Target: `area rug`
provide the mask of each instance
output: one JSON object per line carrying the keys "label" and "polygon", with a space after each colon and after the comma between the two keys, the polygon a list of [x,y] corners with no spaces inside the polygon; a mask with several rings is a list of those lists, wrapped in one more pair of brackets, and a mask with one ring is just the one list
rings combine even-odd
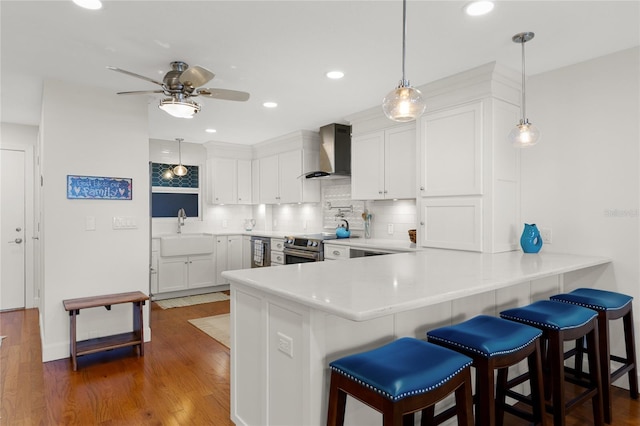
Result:
{"label": "area rug", "polygon": [[230,314],[223,314],[214,316],[189,320],[187,321],[208,335],[229,348],[230,348]]}
{"label": "area rug", "polygon": [[230,298],[226,293],[219,292],[205,294],[160,300],[154,302],[163,309],[175,308],[207,303],[230,300]]}

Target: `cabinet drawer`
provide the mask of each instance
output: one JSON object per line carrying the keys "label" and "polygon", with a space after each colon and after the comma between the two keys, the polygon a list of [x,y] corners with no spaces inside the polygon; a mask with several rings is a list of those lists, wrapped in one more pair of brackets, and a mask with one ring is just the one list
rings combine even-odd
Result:
{"label": "cabinet drawer", "polygon": [[277,251],[273,250],[275,251],[271,251],[271,264],[274,265],[283,265],[285,261],[285,259],[284,255],[282,251]]}
{"label": "cabinet drawer", "polygon": [[346,246],[343,246],[326,244],[324,246],[324,258],[327,260],[341,260],[350,258],[350,248]]}
{"label": "cabinet drawer", "polygon": [[284,247],[284,239],[275,238],[271,238],[271,249],[275,251],[283,251]]}

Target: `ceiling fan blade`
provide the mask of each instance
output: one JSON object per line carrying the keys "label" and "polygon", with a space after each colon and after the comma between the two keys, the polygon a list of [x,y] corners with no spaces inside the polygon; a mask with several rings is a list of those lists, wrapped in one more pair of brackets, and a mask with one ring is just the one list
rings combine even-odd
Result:
{"label": "ceiling fan blade", "polygon": [[193,87],[197,87],[201,86],[205,84],[214,78],[215,74],[208,70],[202,67],[198,66],[194,66],[187,69],[180,74],[179,81],[184,84],[187,84]]}
{"label": "ceiling fan blade", "polygon": [[197,90],[198,95],[204,96],[212,98],[225,100],[236,101],[246,101],[250,98],[250,94],[246,92],[232,90],[211,88],[202,88]]}
{"label": "ceiling fan blade", "polygon": [[148,81],[159,85],[164,87],[164,83],[155,80],[148,77],[143,76],[126,70],[111,66],[108,66],[105,68],[115,71],[134,77]]}
{"label": "ceiling fan blade", "polygon": [[150,91],[152,90],[148,90],[146,91],[133,91],[117,92],[118,95],[122,95],[141,94],[150,94],[161,93],[165,93],[164,90],[156,90]]}

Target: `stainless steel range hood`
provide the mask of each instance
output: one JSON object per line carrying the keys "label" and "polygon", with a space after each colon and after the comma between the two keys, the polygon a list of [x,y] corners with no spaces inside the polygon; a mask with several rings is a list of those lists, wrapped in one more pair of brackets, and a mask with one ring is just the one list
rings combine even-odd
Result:
{"label": "stainless steel range hood", "polygon": [[305,178],[309,179],[316,178],[334,178],[347,177],[351,175],[351,126],[334,123],[324,126],[319,129],[321,139],[319,169],[304,174]]}

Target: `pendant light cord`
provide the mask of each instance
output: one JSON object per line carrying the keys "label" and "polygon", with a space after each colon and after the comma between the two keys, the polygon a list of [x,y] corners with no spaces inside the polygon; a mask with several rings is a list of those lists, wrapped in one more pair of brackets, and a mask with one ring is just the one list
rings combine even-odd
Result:
{"label": "pendant light cord", "polygon": [[521,43],[522,47],[522,117],[523,125],[526,121],[526,98],[525,75],[526,77],[525,68],[525,44],[526,42],[523,35],[523,39]]}
{"label": "pendant light cord", "polygon": [[401,86],[408,86],[405,76],[405,67],[406,47],[406,35],[407,31],[406,26],[407,28],[406,19],[406,0],[403,0],[403,24],[402,47],[402,79]]}
{"label": "pendant light cord", "polygon": [[179,165],[182,165],[181,158],[181,143],[183,139],[181,138],[177,138],[177,139],[179,143]]}

